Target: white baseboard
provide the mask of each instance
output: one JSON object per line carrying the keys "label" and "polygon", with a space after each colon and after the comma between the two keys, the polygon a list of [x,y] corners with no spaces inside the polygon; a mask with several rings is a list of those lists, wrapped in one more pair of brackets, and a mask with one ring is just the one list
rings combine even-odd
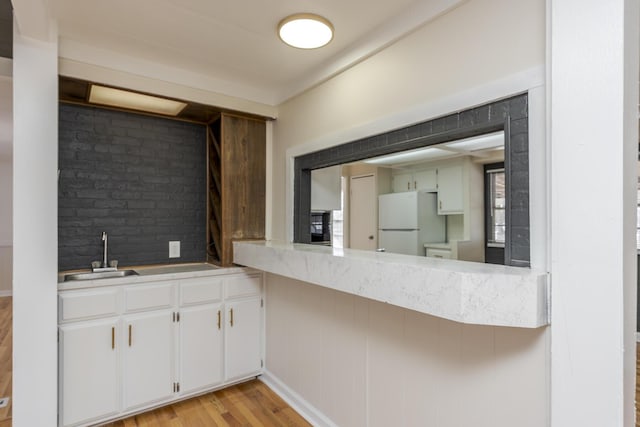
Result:
{"label": "white baseboard", "polygon": [[0,290],[0,297],[8,297],[12,296],[12,290]]}
{"label": "white baseboard", "polygon": [[278,395],[299,414],[315,427],[339,427],[334,423],[320,411],[294,391],[287,386],[280,380],[268,371],[266,371],[258,378]]}

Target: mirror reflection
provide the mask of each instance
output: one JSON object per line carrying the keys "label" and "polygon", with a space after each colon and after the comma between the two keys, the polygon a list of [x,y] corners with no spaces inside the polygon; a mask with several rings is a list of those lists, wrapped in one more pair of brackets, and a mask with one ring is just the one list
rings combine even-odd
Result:
{"label": "mirror reflection", "polygon": [[503,264],[504,260],[506,202],[504,162],[504,132],[498,132],[469,138],[311,171],[311,240],[313,244],[421,256]]}

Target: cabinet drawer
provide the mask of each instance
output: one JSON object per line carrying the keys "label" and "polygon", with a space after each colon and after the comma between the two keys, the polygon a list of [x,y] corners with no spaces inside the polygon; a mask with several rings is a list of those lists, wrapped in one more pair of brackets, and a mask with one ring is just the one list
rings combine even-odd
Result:
{"label": "cabinet drawer", "polygon": [[442,249],[428,248],[426,250],[426,256],[436,258],[451,259],[452,255],[451,250]]}
{"label": "cabinet drawer", "polygon": [[225,298],[232,298],[257,295],[261,294],[262,276],[260,275],[254,275],[248,276],[229,277],[225,281]]}
{"label": "cabinet drawer", "polygon": [[125,312],[139,311],[149,309],[153,309],[168,308],[173,305],[173,301],[174,287],[172,282],[152,285],[137,285],[125,288]]}
{"label": "cabinet drawer", "polygon": [[222,298],[222,279],[216,278],[201,278],[182,282],[180,286],[180,306],[220,301]]}
{"label": "cabinet drawer", "polygon": [[97,291],[67,292],[59,294],[59,318],[60,322],[81,319],[103,317],[110,316],[118,314],[118,289],[110,289]]}

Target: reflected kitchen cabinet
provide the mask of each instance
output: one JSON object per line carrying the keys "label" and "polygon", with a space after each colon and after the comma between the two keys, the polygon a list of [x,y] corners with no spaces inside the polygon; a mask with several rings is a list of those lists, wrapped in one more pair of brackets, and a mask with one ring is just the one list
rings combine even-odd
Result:
{"label": "reflected kitchen cabinet", "polygon": [[438,214],[460,214],[464,213],[464,198],[463,165],[454,165],[446,167],[437,168]]}
{"label": "reflected kitchen cabinet", "polygon": [[399,192],[412,191],[414,188],[414,184],[413,175],[410,173],[399,173],[393,175],[392,181],[393,185],[393,192]]}

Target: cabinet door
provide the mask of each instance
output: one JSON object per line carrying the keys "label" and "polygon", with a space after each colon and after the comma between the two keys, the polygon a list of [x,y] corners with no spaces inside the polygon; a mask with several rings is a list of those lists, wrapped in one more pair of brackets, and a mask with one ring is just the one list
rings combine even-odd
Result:
{"label": "cabinet door", "polygon": [[396,174],[398,175],[393,175],[392,179],[393,185],[393,192],[403,192],[410,191],[414,190],[413,185],[413,178],[412,174]]}
{"label": "cabinet door", "polygon": [[437,191],[437,174],[435,169],[417,172],[413,174],[414,182],[414,189],[422,191]]}
{"label": "cabinet door", "polygon": [[123,349],[124,356],[123,363],[124,402],[125,410],[130,409],[171,397],[173,393],[174,331],[173,312],[169,310],[162,310],[136,315],[127,316],[124,318]]}
{"label": "cabinet door", "polygon": [[245,300],[226,303],[225,336],[225,379],[229,380],[242,378],[260,372],[262,365],[262,343],[261,339],[262,325],[262,314],[261,299],[258,297]]}
{"label": "cabinet door", "polygon": [[451,166],[449,167],[439,168],[437,177],[438,181],[438,214],[459,214],[463,213],[464,205],[463,170],[462,166]]}
{"label": "cabinet door", "polygon": [[116,336],[118,323],[118,319],[110,318],[96,321],[65,325],[59,328],[60,338],[59,348],[60,404],[60,425],[66,426],[101,418],[116,414],[119,410],[119,389],[118,360],[119,344]]}
{"label": "cabinet door", "polygon": [[222,352],[224,319],[223,318],[223,308],[221,303],[190,307],[182,309],[180,313],[180,375],[179,380],[181,393],[187,393],[215,385],[222,382]]}

